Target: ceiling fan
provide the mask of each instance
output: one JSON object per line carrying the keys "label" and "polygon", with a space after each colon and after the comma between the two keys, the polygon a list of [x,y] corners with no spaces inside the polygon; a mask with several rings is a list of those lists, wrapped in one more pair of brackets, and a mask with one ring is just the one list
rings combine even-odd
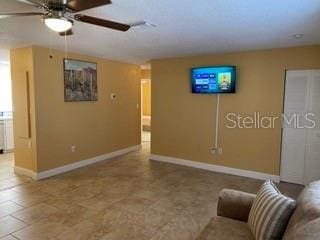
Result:
{"label": "ceiling fan", "polygon": [[46,12],[34,12],[12,13],[6,13],[0,14],[0,18],[16,17],[31,16],[40,16],[47,27],[63,36],[73,35],[72,27],[74,23],[74,20],[104,27],[124,32],[129,30],[132,27],[129,25],[112,21],[94,17],[81,14],[77,13],[85,10],[101,6],[111,4],[111,0],[39,0],[41,1],[33,0],[16,0],[18,1],[35,7]]}

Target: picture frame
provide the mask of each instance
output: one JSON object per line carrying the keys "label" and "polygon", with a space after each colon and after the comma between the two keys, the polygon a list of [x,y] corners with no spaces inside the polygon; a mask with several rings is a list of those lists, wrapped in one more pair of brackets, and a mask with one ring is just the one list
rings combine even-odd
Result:
{"label": "picture frame", "polygon": [[64,98],[65,102],[73,102],[94,101],[98,101],[97,71],[97,63],[67,58],[63,58],[64,72]]}

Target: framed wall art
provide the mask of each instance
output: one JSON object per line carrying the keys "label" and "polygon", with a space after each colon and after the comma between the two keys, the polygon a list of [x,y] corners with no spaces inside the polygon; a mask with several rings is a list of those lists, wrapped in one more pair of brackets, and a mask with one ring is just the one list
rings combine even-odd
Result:
{"label": "framed wall art", "polygon": [[64,90],[65,102],[69,102],[92,101],[97,101],[98,98],[97,93],[97,64],[95,63],[77,60],[71,59],[64,59]]}

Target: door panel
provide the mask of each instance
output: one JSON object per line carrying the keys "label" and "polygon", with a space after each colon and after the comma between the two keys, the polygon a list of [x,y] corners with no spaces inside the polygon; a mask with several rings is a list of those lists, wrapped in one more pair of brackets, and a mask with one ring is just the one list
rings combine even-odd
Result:
{"label": "door panel", "polygon": [[[305,158],[307,131],[305,128],[301,129],[297,129],[297,119],[301,120],[300,116],[304,116],[308,111],[309,99],[310,71],[287,71],[286,76],[285,96],[284,103],[284,114],[287,119],[289,119],[296,114],[296,119],[292,118],[293,122],[288,123],[284,120],[283,127],[282,143],[281,164],[281,180],[287,182],[299,184],[304,184],[304,178]],[[303,121],[298,124],[305,124],[305,122]]]}
{"label": "door panel", "polygon": [[285,98],[284,112],[306,112],[308,109],[308,99],[309,77],[309,71],[288,71],[286,75]]}
{"label": "door panel", "polygon": [[319,125],[320,121],[319,122],[320,110],[320,71],[316,70],[311,72],[312,78],[310,88],[310,98],[309,111],[314,114],[314,119],[316,123],[316,127],[313,129],[308,129],[307,132],[306,144],[305,167],[305,172],[304,183],[307,184],[311,182],[316,180],[320,180],[320,129]]}
{"label": "door panel", "polygon": [[307,146],[306,144],[305,164],[305,171],[304,184],[307,184],[313,181],[320,180],[320,133],[319,129],[317,130],[308,130],[307,139],[306,138]]}
{"label": "door panel", "polygon": [[306,129],[295,129],[287,128],[283,130],[282,152],[281,171],[281,180],[287,182],[299,184],[303,184],[304,180],[304,164],[305,152],[306,148],[304,143],[306,138]]}

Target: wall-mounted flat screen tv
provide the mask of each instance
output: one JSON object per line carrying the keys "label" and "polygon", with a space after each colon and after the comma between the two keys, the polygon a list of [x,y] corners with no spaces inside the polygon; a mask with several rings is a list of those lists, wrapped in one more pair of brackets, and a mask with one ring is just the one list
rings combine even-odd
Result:
{"label": "wall-mounted flat screen tv", "polygon": [[203,94],[212,94],[235,93],[236,87],[236,66],[214,66],[212,67],[204,67],[194,68],[191,70],[192,86],[192,93]]}

